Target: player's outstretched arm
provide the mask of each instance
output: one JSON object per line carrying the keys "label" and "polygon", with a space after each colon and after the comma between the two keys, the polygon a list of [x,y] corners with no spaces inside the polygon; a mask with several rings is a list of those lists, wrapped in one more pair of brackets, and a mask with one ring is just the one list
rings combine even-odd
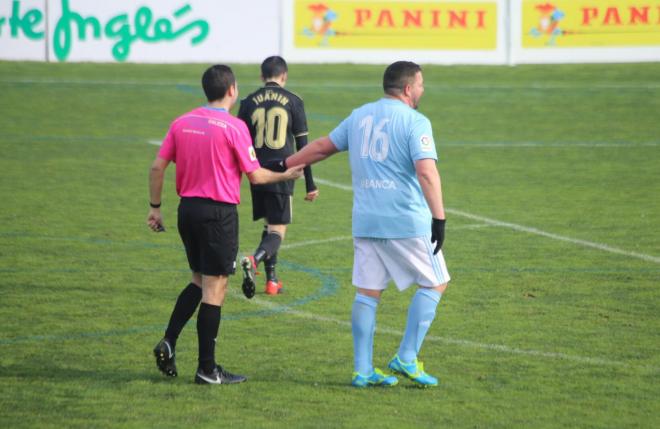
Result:
{"label": "player's outstretched arm", "polygon": [[338,150],[327,135],[315,140],[308,144],[300,150],[286,159],[286,165],[300,165],[298,164],[310,165],[323,160],[332,155],[338,152]]}

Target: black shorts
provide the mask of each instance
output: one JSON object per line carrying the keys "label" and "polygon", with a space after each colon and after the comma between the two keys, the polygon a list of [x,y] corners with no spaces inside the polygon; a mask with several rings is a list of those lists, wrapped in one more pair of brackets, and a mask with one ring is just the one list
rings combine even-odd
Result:
{"label": "black shorts", "polygon": [[261,191],[257,191],[253,189],[252,194],[253,220],[265,218],[268,224],[273,225],[287,225],[291,223],[292,217],[292,208],[291,195]]}
{"label": "black shorts", "polygon": [[200,198],[182,197],[178,209],[178,229],[185,248],[190,268],[194,272],[213,276],[234,274],[236,266],[236,258],[238,251],[238,213],[236,205],[218,202],[208,199]]}

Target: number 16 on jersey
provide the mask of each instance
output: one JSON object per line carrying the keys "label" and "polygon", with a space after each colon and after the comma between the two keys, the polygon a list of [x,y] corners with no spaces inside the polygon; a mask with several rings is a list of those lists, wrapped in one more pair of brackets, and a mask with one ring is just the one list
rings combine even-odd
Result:
{"label": "number 16 on jersey", "polygon": [[383,118],[373,127],[374,118],[371,114],[363,118],[359,123],[359,127],[362,131],[361,158],[370,158],[377,162],[382,162],[387,158],[389,147],[389,137],[385,129],[384,132],[385,125],[389,122],[389,118]]}

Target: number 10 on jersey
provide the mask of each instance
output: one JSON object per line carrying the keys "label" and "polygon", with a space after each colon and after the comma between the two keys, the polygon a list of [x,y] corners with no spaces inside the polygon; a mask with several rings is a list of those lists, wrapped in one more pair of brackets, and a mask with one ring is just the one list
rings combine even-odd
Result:
{"label": "number 10 on jersey", "polygon": [[264,108],[258,108],[252,113],[251,120],[256,129],[255,138],[255,148],[261,148],[265,144],[268,148],[277,150],[283,148],[286,143],[286,135],[288,123],[288,115],[286,110],[281,107],[273,107],[267,110]]}

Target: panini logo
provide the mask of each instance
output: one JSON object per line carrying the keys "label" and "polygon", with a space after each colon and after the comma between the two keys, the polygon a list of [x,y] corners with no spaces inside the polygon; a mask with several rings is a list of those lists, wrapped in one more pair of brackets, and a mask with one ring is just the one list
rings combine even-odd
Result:
{"label": "panini logo", "polygon": [[472,49],[476,50],[495,49],[497,42],[497,14],[498,2],[490,0],[464,2],[450,1],[420,1],[404,2],[399,0],[353,1],[334,1],[320,2],[312,0],[295,0],[295,45],[299,47],[317,47],[359,49]]}
{"label": "panini logo", "polygon": [[523,25],[527,30],[523,37],[523,48],[552,47],[576,47],[637,46],[660,45],[660,0],[621,0],[601,5],[590,0],[558,0],[549,2],[523,1]]}

